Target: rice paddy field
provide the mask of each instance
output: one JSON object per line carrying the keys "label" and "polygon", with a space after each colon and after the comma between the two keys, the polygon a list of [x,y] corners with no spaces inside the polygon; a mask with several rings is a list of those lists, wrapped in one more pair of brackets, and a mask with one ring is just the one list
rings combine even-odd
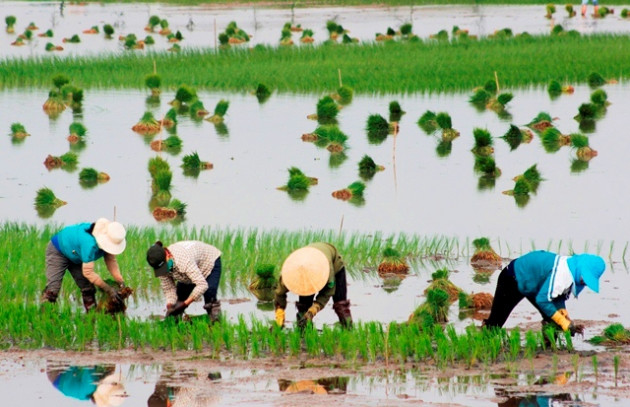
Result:
{"label": "rice paddy field", "polygon": [[[86,405],[64,387],[65,379],[82,377],[97,389],[91,396],[96,405],[162,405],[194,399],[198,405],[282,405],[287,404],[408,405],[626,405],[628,400],[627,315],[628,262],[626,163],[626,101],[630,95],[626,24],[621,5],[604,17],[571,17],[561,4],[549,19],[545,5],[479,5],[266,7],[259,4],[199,5],[140,3],[68,4],[56,2],[3,2],[3,14],[17,16],[13,33],[0,29],[0,113],[6,136],[0,139],[0,294],[2,305],[0,312],[0,387],[15,405]],[[488,311],[467,309],[464,299],[475,294],[493,294],[499,270],[515,257],[538,248],[565,254],[587,252],[602,255],[607,265],[599,295],[587,290],[567,304],[572,317],[586,326],[584,336],[556,335],[541,328],[538,313],[525,301],[515,308],[504,330],[490,331],[478,328]],[[58,304],[41,306],[39,296],[45,284],[44,250],[51,236],[64,225],[115,216],[127,229],[128,247],[118,259],[127,284],[135,290],[125,314],[84,313],[75,283],[66,277]],[[273,307],[268,295],[249,290],[259,265],[273,265],[276,272],[290,251],[314,241],[329,241],[339,249],[347,265],[354,329],[340,329],[330,303],[304,332],[295,328],[293,298],[289,298],[286,330],[272,329]],[[145,259],[146,249],[157,239],[168,243],[188,239],[204,240],[222,249],[223,271],[219,292],[224,317],[220,323],[209,327],[201,302],[191,305],[184,323],[163,320],[165,298]],[[428,303],[434,283],[445,273],[461,294],[441,307],[445,324],[414,320],[415,310]],[[470,264],[483,237],[502,260],[485,270]],[[292,31],[293,46],[279,44],[283,25],[313,29],[313,44],[300,44],[301,31]],[[383,274],[379,265],[393,253],[410,267],[405,275]],[[177,41],[144,30],[152,15],[166,19]],[[245,44],[221,45],[231,20],[251,36]],[[22,46],[10,46],[31,22],[36,24]],[[129,50],[148,35],[155,37],[155,45]],[[45,51],[47,43],[63,44],[63,51]],[[9,390],[23,386],[30,390],[24,398]],[[115,28],[111,40],[103,35],[105,23]],[[331,40],[332,21],[342,35]],[[392,39],[375,40],[390,28]],[[61,41],[79,34],[79,43]],[[35,35],[53,29],[52,38]],[[157,163],[168,170],[155,174]],[[82,32],[96,26],[98,34]]]}

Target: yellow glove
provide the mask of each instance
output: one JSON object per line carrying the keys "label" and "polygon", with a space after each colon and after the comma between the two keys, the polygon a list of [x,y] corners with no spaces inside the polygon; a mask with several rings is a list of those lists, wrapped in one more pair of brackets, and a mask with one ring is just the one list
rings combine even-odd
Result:
{"label": "yellow glove", "polygon": [[568,312],[566,309],[562,308],[563,309],[559,309],[558,312],[567,319],[569,319],[570,320]]}
{"label": "yellow glove", "polygon": [[282,327],[284,326],[285,318],[285,311],[283,308],[279,308],[279,307],[275,309],[275,321],[278,326]]}
{"label": "yellow glove", "polygon": [[[571,323],[571,321],[565,316],[563,312],[560,312],[563,310],[559,310],[555,312],[551,318],[555,323],[561,327],[563,331],[567,331],[568,330]],[[565,312],[566,314],[566,310],[564,310]]]}
{"label": "yellow glove", "polygon": [[321,310],[321,306],[317,303],[316,302],[306,311],[311,313],[313,317]]}

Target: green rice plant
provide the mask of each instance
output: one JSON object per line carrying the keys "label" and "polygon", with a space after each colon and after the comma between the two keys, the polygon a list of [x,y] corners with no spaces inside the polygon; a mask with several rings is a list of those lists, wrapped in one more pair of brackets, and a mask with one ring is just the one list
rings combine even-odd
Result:
{"label": "green rice plant", "polygon": [[532,192],[536,192],[540,183],[543,179],[540,172],[537,168],[537,163],[524,170],[526,171],[520,176],[515,177],[515,182],[522,178],[527,184],[529,188]]}
{"label": "green rice plant", "polygon": [[62,87],[70,82],[70,80],[67,75],[61,74],[56,74],[56,75],[52,77],[52,82],[55,87],[60,91]]}
{"label": "green rice plant", "polygon": [[106,39],[112,39],[115,31],[112,25],[110,24],[104,24],[103,28],[103,32],[104,34]]}
{"label": "green rice plant", "polygon": [[622,9],[620,14],[622,18],[628,18],[629,13],[629,9],[628,8],[624,8]]}
{"label": "green rice plant", "polygon": [[511,151],[515,150],[520,144],[525,143],[529,143],[533,138],[532,132],[526,129],[521,129],[511,123],[509,130],[501,138],[507,142],[510,147]]}
{"label": "green rice plant", "polygon": [[167,161],[160,157],[156,156],[149,159],[148,166],[148,170],[152,178],[155,178],[158,172],[165,170],[166,170],[170,171],[170,167]]}
{"label": "green rice plant", "polygon": [[182,166],[184,175],[188,176],[197,177],[201,170],[213,169],[213,164],[209,162],[201,160],[197,152],[196,151],[192,153],[184,156],[182,160]]}
{"label": "green rice plant", "polygon": [[557,80],[553,80],[549,82],[547,89],[548,92],[551,97],[554,98],[558,96],[562,93],[562,85]]}
{"label": "green rice plant", "polygon": [[405,114],[405,111],[403,111],[398,101],[392,101],[389,105],[389,121],[392,122],[399,122],[403,114]]}
{"label": "green rice plant", "polygon": [[618,355],[615,355],[613,358],[614,370],[614,375],[615,387],[617,387],[617,383],[619,370],[620,359]]}
{"label": "green rice plant", "polygon": [[475,158],[474,170],[488,176],[497,177],[501,175],[501,170],[497,167],[493,156],[489,155],[485,156],[481,155],[476,155]]}
{"label": "green rice plant", "polygon": [[332,97],[328,96],[325,96],[318,100],[316,108],[317,114],[316,112],[318,122],[322,124],[329,124],[336,123],[336,118],[339,111],[339,107]]}
{"label": "green rice plant", "polygon": [[145,30],[153,32],[155,28],[159,25],[160,25],[161,20],[159,16],[155,15],[153,15],[149,17],[147,25],[145,28]]}
{"label": "green rice plant", "polygon": [[69,125],[69,130],[70,136],[74,136],[78,138],[82,138],[86,136],[87,132],[86,128],[82,123],[78,122],[74,122]]}
{"label": "green rice plant", "polygon": [[146,76],[144,82],[146,87],[147,87],[151,90],[151,94],[154,96],[158,96],[159,95],[161,91],[160,89],[162,81],[161,76],[156,73],[154,73]]}
{"label": "green rice plant", "polygon": [[35,201],[35,206],[49,206],[57,208],[66,204],[66,202],[56,197],[54,193],[49,187],[44,187],[37,190]]}
{"label": "green rice plant", "polygon": [[476,88],[472,96],[470,97],[469,102],[481,108],[485,108],[486,104],[490,101],[493,95],[484,88]]}
{"label": "green rice plant", "polygon": [[548,127],[542,132],[541,136],[541,140],[543,147],[547,153],[552,153],[557,152],[561,147],[570,143],[570,138],[567,136],[562,134],[557,128],[553,127]]}
{"label": "green rice plant", "polygon": [[14,33],[15,30],[14,27],[17,20],[15,16],[13,15],[9,15],[5,17],[6,28],[6,32],[9,33]]}
{"label": "green rice plant", "polygon": [[109,181],[110,177],[107,173],[98,171],[93,168],[88,167],[82,169],[79,174],[79,181],[81,186],[90,188],[95,186],[99,183],[104,183]]}
{"label": "green rice plant", "polygon": [[607,83],[606,82],[606,81],[602,75],[597,72],[592,72],[587,76],[587,81],[588,85],[592,88],[596,88],[602,86]]}
{"label": "green rice plant", "polygon": [[317,179],[306,176],[303,172],[296,167],[292,167],[288,169],[289,173],[289,179],[286,185],[276,188],[280,190],[287,191],[292,198],[297,200],[301,200],[305,198],[307,193],[310,186],[317,184]]}
{"label": "green rice plant", "polygon": [[388,245],[383,251],[383,258],[378,267],[378,272],[379,276],[384,277],[390,274],[408,274],[409,266],[404,258],[399,251]]}
{"label": "green rice plant", "polygon": [[598,381],[598,359],[596,354],[592,356],[592,363],[595,379],[596,384]]}
{"label": "green rice plant", "polygon": [[182,139],[176,135],[171,135],[164,140],[163,141],[163,150],[171,154],[176,155],[180,153],[182,149],[183,145]]}
{"label": "green rice plant", "polygon": [[161,19],[159,23],[159,24],[161,28],[159,32],[160,35],[167,35],[171,33],[171,30],[170,30],[168,21],[165,19]]}
{"label": "green rice plant", "polygon": [[160,169],[155,175],[153,179],[154,183],[154,193],[162,192],[166,192],[170,191],[172,179],[172,172],[168,169]]}
{"label": "green rice plant", "polygon": [[596,156],[597,156],[597,151],[592,149],[589,145],[589,138],[585,135],[577,133],[569,135],[572,148],[576,149],[576,155],[580,160],[587,161]]}
{"label": "green rice plant", "polygon": [[47,42],[45,46],[45,50],[48,51],[54,51],[56,50],[56,46],[52,43],[51,42]]}
{"label": "green rice plant", "polygon": [[51,38],[55,35],[54,34],[53,30],[49,29],[44,32],[38,35],[38,36],[47,38]]}
{"label": "green rice plant", "polygon": [[215,105],[214,114],[210,117],[206,119],[206,120],[210,121],[216,124],[218,123],[222,123],[229,106],[229,101],[223,99],[218,102],[216,106]]}
{"label": "green rice plant", "polygon": [[473,128],[473,134],[475,142],[473,149],[471,150],[475,155],[480,156],[486,156],[490,155],[494,153],[493,143],[493,138],[489,131],[484,129],[478,128]]}
{"label": "green rice plant", "polygon": [[302,32],[301,36],[300,41],[306,43],[312,43],[313,41],[313,39],[314,33],[312,29],[304,29]]}
{"label": "green rice plant", "polygon": [[267,101],[271,95],[271,91],[268,87],[268,86],[262,83],[259,83],[256,88],[254,92],[257,98],[258,102],[262,104],[263,103]]}
{"label": "green rice plant", "polygon": [[602,89],[597,89],[592,92],[592,93],[590,97],[591,102],[596,106],[602,108],[604,108],[610,104],[607,99],[607,93]]}
{"label": "green rice plant", "polygon": [[75,34],[68,38],[64,38],[63,41],[63,42],[74,43],[79,43],[81,42],[80,37],[76,34]]}
{"label": "green rice plant", "polygon": [[368,142],[371,144],[381,144],[387,137],[390,131],[390,126],[388,121],[382,116],[378,114],[372,114],[367,118],[367,122],[366,131],[367,129]]}
{"label": "green rice plant", "polygon": [[552,27],[551,32],[552,35],[560,35],[565,33],[564,29],[561,24],[557,24]]}
{"label": "green rice plant", "polygon": [[146,111],[137,123],[131,128],[133,131],[143,135],[151,136],[156,134],[160,131],[161,127],[161,122],[156,119],[151,111]]}
{"label": "green rice plant", "polygon": [[22,35],[22,37],[29,41],[33,38],[33,33],[30,29],[26,29]]}
{"label": "green rice plant", "polygon": [[280,44],[283,45],[293,45],[292,37],[292,33],[290,27],[286,27],[286,23],[285,25],[281,31],[280,40]]}
{"label": "green rice plant", "polygon": [[630,343],[630,331],[625,328],[622,324],[617,323],[607,326],[603,331],[603,335],[595,336],[588,340],[590,342],[596,345],[626,344]]}
{"label": "green rice plant", "polygon": [[359,175],[362,179],[367,181],[372,179],[376,173],[376,172],[385,170],[382,165],[377,165],[371,157],[365,154],[360,161],[358,165],[359,169]]}
{"label": "green rice plant", "polygon": [[11,137],[21,139],[30,135],[26,130],[23,124],[19,123],[16,122],[11,124],[10,128],[11,134],[10,132]]}
{"label": "green rice plant", "polygon": [[350,104],[353,98],[354,92],[354,90],[350,87],[346,85],[341,85],[337,90],[338,102],[342,105],[346,105]]}
{"label": "green rice plant", "polygon": [[197,100],[197,93],[195,89],[187,85],[181,85],[177,90],[175,95],[175,99],[169,103],[177,108],[181,108]]}
{"label": "green rice plant", "polygon": [[254,271],[255,275],[255,279],[249,286],[250,289],[273,289],[277,286],[278,282],[275,272],[276,267],[274,264],[264,263],[256,266]]}
{"label": "green rice plant", "polygon": [[546,6],[546,13],[545,17],[549,19],[551,19],[556,11],[556,8],[554,4],[550,3],[549,2]]}
{"label": "green rice plant", "polygon": [[434,112],[427,110],[419,119],[417,123],[420,128],[428,134],[432,134],[436,131],[438,127],[437,120],[437,116]]}
{"label": "green rice plant", "polygon": [[152,35],[147,35],[144,40],[144,44],[147,45],[153,45],[155,44],[155,40]]}
{"label": "green rice plant", "polygon": [[189,111],[191,118],[199,120],[200,119],[209,114],[207,113],[210,113],[206,110],[202,101],[198,99],[191,103],[189,107]]}

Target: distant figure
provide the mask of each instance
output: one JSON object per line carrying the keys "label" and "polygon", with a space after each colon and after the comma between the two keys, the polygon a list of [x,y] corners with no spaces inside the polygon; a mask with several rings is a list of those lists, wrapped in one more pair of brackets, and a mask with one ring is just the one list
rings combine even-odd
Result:
{"label": "distant figure", "polygon": [[561,256],[551,252],[539,250],[528,253],[512,261],[501,272],[499,276],[490,315],[484,322],[485,327],[502,327],[513,309],[523,298],[527,298],[543,317],[543,325],[553,321],[564,331],[568,331],[573,335],[577,333],[583,333],[583,326],[574,324],[569,318],[564,302],[569,298],[572,292],[576,298],[586,285],[595,292],[599,292],[599,280],[605,269],[605,261],[599,256],[588,254],[578,254],[571,256]]}
{"label": "distant figure", "polygon": [[[584,17],[586,16],[587,8],[587,4],[588,4],[590,0],[582,0],[581,14],[583,18]],[[598,16],[598,0],[592,0],[593,6],[594,6],[593,13],[594,16]]]}

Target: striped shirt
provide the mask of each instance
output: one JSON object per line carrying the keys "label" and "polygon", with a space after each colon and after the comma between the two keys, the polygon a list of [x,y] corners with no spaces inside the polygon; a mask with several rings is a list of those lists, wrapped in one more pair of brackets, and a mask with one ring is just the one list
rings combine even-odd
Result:
{"label": "striped shirt", "polygon": [[189,297],[194,301],[206,292],[208,288],[206,279],[213,269],[216,259],[221,256],[221,251],[212,245],[197,241],[180,241],[166,247],[173,257],[173,267],[172,272],[165,276],[159,277],[161,286],[168,304],[173,304],[177,301],[176,286],[177,282],[188,284],[194,284],[195,286]]}

